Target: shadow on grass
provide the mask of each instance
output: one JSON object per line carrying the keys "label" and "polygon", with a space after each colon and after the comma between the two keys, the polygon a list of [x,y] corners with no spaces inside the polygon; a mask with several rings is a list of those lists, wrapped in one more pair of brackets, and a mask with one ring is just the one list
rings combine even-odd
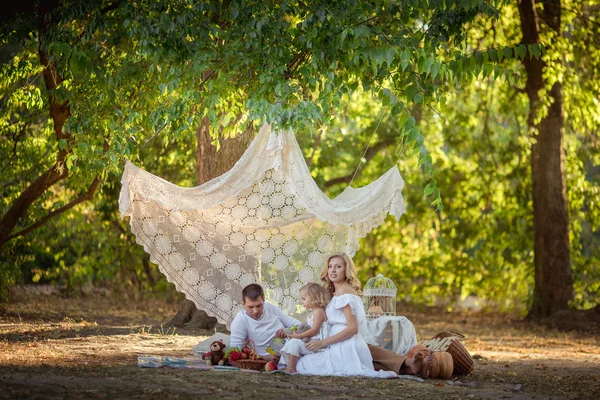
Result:
{"label": "shadow on grass", "polygon": [[[549,378],[546,371],[535,372],[532,365],[523,365],[525,376],[509,376],[480,368],[477,374],[458,378],[462,382],[477,383],[471,386],[450,385],[447,381],[431,380],[422,383],[397,379],[381,379],[276,375],[261,373],[204,371],[164,368],[138,368],[132,359],[116,355],[112,357],[100,356],[95,366],[0,366],[0,398],[64,398],[71,399],[94,398],[134,398],[153,399],[176,398],[223,398],[302,399],[319,397],[380,399],[385,398],[434,398],[438,399],[471,398],[495,399],[502,398],[537,399],[551,397],[555,399],[575,398],[592,398],[600,393],[594,378],[597,368],[592,366],[571,377],[556,379]],[[496,365],[494,371],[502,366]]]}
{"label": "shadow on grass", "polygon": [[76,338],[82,338],[94,336],[103,336],[107,337],[111,336],[136,334],[149,335],[158,335],[164,337],[176,335],[181,336],[186,336],[201,337],[214,335],[214,331],[180,329],[167,327],[159,325],[115,326],[107,326],[91,324],[77,323],[59,323],[37,324],[34,326],[27,324],[15,326],[12,332],[0,333],[0,341],[7,341],[8,343],[41,341],[49,339],[52,340]]}

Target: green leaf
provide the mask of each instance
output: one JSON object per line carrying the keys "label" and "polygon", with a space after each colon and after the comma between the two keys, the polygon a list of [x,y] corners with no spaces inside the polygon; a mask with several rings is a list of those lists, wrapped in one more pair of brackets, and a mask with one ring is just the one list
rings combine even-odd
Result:
{"label": "green leaf", "polygon": [[431,72],[432,78],[433,79],[435,79],[439,72],[440,66],[437,62],[433,64]]}
{"label": "green leaf", "polygon": [[340,45],[342,45],[348,33],[348,29],[344,29],[340,34]]}
{"label": "green leaf", "polygon": [[488,77],[494,70],[494,66],[491,64],[488,63],[484,65],[483,71],[484,77]]}
{"label": "green leaf", "polygon": [[407,142],[411,142],[415,141],[418,135],[419,135],[419,131],[417,127],[412,127],[414,128],[410,129],[407,140]]}
{"label": "green leaf", "polygon": [[69,155],[66,159],[66,163],[67,169],[71,169],[71,168],[73,165],[73,159],[72,155]]}
{"label": "green leaf", "polygon": [[502,52],[505,58],[511,58],[513,54],[513,49],[507,46],[508,47],[504,47]]}
{"label": "green leaf", "polygon": [[236,117],[235,116],[232,112],[228,112],[223,118],[222,122],[222,126],[224,127],[228,126],[231,121],[232,120]]}
{"label": "green leaf", "polygon": [[401,54],[401,61],[408,63],[410,61],[411,55],[408,49],[405,49]]}
{"label": "green leaf", "polygon": [[520,59],[524,59],[527,54],[527,48],[524,44],[520,44],[519,46],[515,48],[515,53]]}
{"label": "green leaf", "polygon": [[534,58],[539,59],[541,55],[541,49],[538,43],[535,44],[529,44],[528,47],[529,52],[531,56],[532,57],[536,57]]}
{"label": "green leaf", "polygon": [[381,100],[382,101],[382,105],[385,106],[389,105],[390,103],[390,97],[388,96],[383,96]]}
{"label": "green leaf", "polygon": [[424,136],[421,134],[419,134],[416,139],[415,142],[414,148],[417,149],[417,147],[420,151],[422,144],[423,146],[424,140]]}
{"label": "green leaf", "polygon": [[475,54],[475,58],[478,65],[482,65],[484,63],[484,59],[483,52],[478,52]]}
{"label": "green leaf", "polygon": [[426,197],[430,195],[434,192],[434,187],[433,187],[431,182],[425,187],[424,192],[424,196]]}
{"label": "green leaf", "polygon": [[385,60],[387,64],[388,67],[391,67],[392,65],[395,53],[395,48],[393,47],[389,47],[385,52]]}
{"label": "green leaf", "polygon": [[416,121],[414,117],[412,116],[410,116],[406,122],[405,126],[403,127],[406,129],[411,129],[416,126]]}

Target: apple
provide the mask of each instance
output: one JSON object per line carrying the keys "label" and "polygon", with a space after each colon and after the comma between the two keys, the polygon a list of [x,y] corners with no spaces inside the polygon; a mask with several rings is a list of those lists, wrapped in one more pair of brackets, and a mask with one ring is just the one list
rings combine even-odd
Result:
{"label": "apple", "polygon": [[273,361],[269,361],[265,366],[265,371],[267,372],[271,372],[277,370],[278,370],[277,364]]}

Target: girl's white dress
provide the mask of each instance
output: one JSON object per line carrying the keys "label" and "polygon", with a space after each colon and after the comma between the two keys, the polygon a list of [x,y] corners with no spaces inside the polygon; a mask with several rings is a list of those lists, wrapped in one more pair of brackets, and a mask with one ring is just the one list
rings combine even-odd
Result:
{"label": "girl's white dress", "polygon": [[[281,350],[281,354],[284,359],[284,362],[287,363],[287,355],[293,355],[299,357],[312,353],[306,348],[306,345],[302,339],[293,338],[288,340],[287,340],[284,346]],[[319,331],[317,334],[310,338],[310,340],[316,340],[323,339],[327,337],[327,328],[328,326],[327,321],[324,321],[321,326]],[[308,316],[306,320],[306,324],[313,328],[313,312]]]}
{"label": "girl's white dress", "polygon": [[[357,334],[341,342],[336,343],[318,352],[310,353],[299,358],[296,370],[299,374],[317,375],[358,376],[382,377],[395,377],[396,373],[392,371],[375,371],[372,362],[372,357],[367,344],[359,332]],[[334,296],[326,309],[329,328],[328,336],[332,336],[347,328],[347,321],[342,310],[345,306],[349,305],[358,322],[359,327],[367,323],[362,300],[359,296],[351,294]]]}

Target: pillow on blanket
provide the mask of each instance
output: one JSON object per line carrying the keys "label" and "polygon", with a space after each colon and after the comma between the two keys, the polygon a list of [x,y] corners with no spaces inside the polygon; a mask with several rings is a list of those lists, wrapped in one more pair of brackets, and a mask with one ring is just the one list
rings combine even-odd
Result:
{"label": "pillow on blanket", "polygon": [[222,333],[215,333],[214,335],[200,342],[193,348],[193,352],[196,356],[200,357],[204,354],[211,351],[210,344],[215,341],[222,341],[228,348],[230,343],[230,335]]}

